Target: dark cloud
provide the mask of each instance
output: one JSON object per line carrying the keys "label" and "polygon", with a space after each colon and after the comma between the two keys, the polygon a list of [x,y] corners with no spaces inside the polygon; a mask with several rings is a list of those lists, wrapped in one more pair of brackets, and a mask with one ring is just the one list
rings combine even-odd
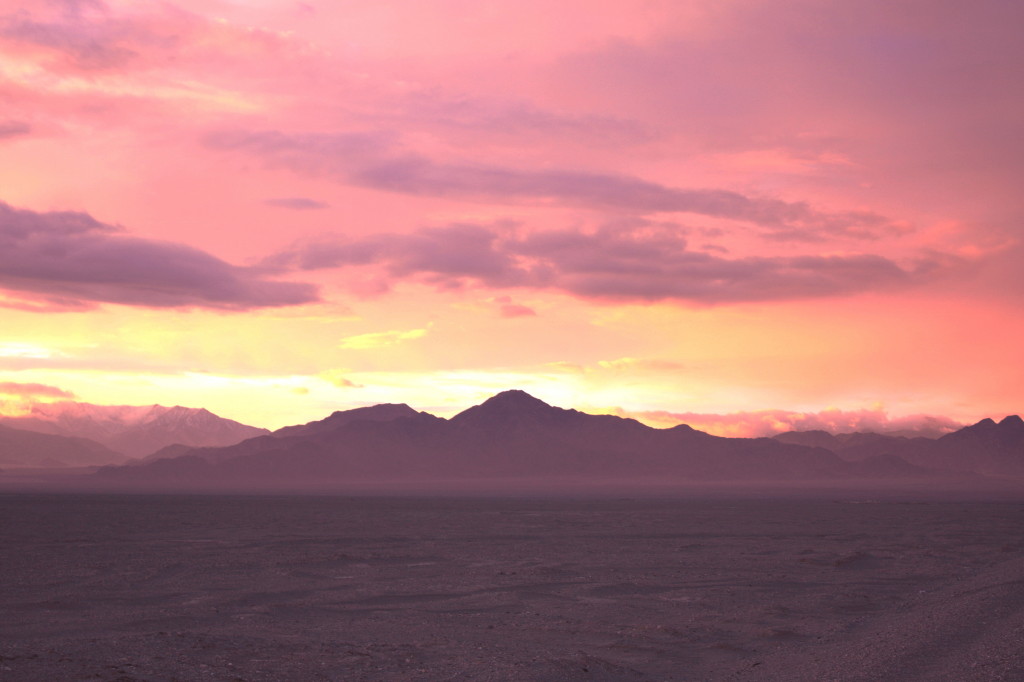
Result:
{"label": "dark cloud", "polygon": [[730,190],[674,188],[627,175],[606,174],[564,170],[523,170],[483,164],[444,163],[400,150],[393,136],[382,133],[360,133],[291,135],[277,131],[215,132],[203,138],[207,147],[243,152],[258,156],[268,164],[318,176],[326,176],[353,185],[404,194],[506,203],[534,202],[562,204],[638,213],[683,212],[753,223],[785,239],[816,240],[822,233],[873,239],[888,230],[890,224],[883,216],[863,211],[824,214],[803,203],[751,197]]}
{"label": "dark cloud", "polygon": [[209,254],[185,245],[130,237],[118,228],[99,222],[87,214],[76,212],[36,212],[15,209],[0,201],[0,289],[40,303],[41,310],[91,307],[101,302],[150,307],[192,307],[222,309],[243,309],[300,304],[318,300],[315,288],[310,284],[274,281],[252,269],[231,265]]}
{"label": "dark cloud", "polygon": [[271,206],[296,210],[315,210],[328,208],[329,204],[312,199],[301,197],[287,197],[285,198],[275,198],[266,200],[264,203]]}
{"label": "dark cloud", "polygon": [[266,266],[272,269],[317,269],[376,264],[396,278],[415,278],[442,288],[458,288],[468,283],[495,288],[516,287],[560,290],[580,297],[605,300],[684,301],[705,304],[818,298],[906,288],[941,274],[952,265],[948,260],[923,259],[909,269],[878,255],[766,257],[726,258],[689,249],[685,239],[667,229],[650,230],[641,224],[589,233],[576,230],[556,230],[524,235],[509,225],[486,226],[461,224],[442,228],[425,229],[409,234],[380,234],[361,239],[326,241],[300,246],[267,259]]}
{"label": "dark cloud", "polygon": [[75,398],[74,393],[52,386],[42,384],[34,383],[0,382],[0,395],[24,397],[29,398],[37,398],[41,397],[50,398],[66,398],[71,399]]}
{"label": "dark cloud", "polygon": [[8,138],[23,136],[29,134],[32,130],[31,125],[22,121],[8,120],[6,121],[0,121],[0,140]]}
{"label": "dark cloud", "polygon": [[447,227],[422,229],[414,233],[401,235],[382,233],[355,240],[322,240],[278,254],[264,261],[263,266],[270,271],[295,269],[308,270],[375,264],[382,265],[393,277],[421,276],[442,288],[459,288],[464,280],[470,279],[496,286],[509,286],[523,283],[529,275],[516,261],[514,253],[504,251],[497,228],[467,224],[454,224]]}

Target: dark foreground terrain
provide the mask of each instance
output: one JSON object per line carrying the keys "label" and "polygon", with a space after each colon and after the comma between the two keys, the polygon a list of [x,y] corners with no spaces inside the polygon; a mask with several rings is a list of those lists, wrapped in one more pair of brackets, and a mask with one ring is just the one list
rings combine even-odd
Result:
{"label": "dark foreground terrain", "polygon": [[0,494],[0,681],[35,680],[1024,680],[1024,506],[1018,502],[913,502],[811,499],[604,500],[62,495]]}

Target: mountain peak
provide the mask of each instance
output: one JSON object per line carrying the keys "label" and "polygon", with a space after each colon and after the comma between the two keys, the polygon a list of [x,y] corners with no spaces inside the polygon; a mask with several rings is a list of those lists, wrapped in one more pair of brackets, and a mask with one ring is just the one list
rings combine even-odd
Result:
{"label": "mountain peak", "polygon": [[266,431],[217,416],[204,408],[189,408],[178,405],[167,407],[156,404],[135,406],[117,405],[99,405],[69,401],[36,405],[28,417],[3,420],[6,424],[19,428],[62,436],[88,438],[114,451],[135,457],[145,456],[168,445],[178,443],[190,446],[216,446],[229,445],[267,432]]}
{"label": "mountain peak", "polygon": [[359,407],[341,411],[336,411],[332,413],[331,417],[338,415],[358,415],[363,418],[369,418],[372,416],[378,416],[389,419],[401,416],[409,416],[418,413],[406,403],[382,403],[369,406]]}
{"label": "mountain peak", "polygon": [[973,448],[981,450],[990,448],[994,448],[999,451],[1011,451],[1019,454],[1021,447],[1024,443],[1024,422],[1019,415],[1012,415],[1004,418],[997,423],[990,418],[986,418],[976,423],[942,437],[939,441],[948,445],[953,443],[970,444]]}
{"label": "mountain peak", "polygon": [[356,421],[376,421],[385,422],[404,417],[417,416],[418,412],[406,404],[388,403],[361,407],[340,411],[336,411],[324,419],[304,424],[284,427],[273,432],[274,436],[308,436],[330,432],[336,430]]}
{"label": "mountain peak", "polygon": [[515,389],[500,392],[483,402],[479,407],[499,408],[505,410],[519,410],[528,409],[532,410],[550,408],[550,405],[522,390]]}
{"label": "mountain peak", "polygon": [[506,423],[526,421],[533,422],[537,419],[547,419],[573,412],[552,406],[521,390],[508,390],[497,394],[478,405],[469,408],[451,418],[453,422],[462,424],[491,425],[498,422]]}

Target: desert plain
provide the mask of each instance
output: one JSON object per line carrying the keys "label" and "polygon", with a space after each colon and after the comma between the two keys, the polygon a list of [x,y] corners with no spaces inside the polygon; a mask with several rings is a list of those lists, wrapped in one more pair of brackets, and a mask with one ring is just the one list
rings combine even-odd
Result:
{"label": "desert plain", "polygon": [[0,494],[0,680],[232,680],[864,680],[1024,680],[1024,503],[1018,499],[976,500],[822,493],[793,496],[749,492],[663,497],[555,497],[40,494],[21,492]]}

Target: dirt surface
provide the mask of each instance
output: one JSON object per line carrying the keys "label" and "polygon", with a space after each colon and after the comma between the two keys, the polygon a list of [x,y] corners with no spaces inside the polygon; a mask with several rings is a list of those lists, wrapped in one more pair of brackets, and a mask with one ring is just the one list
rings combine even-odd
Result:
{"label": "dirt surface", "polygon": [[0,681],[53,680],[1022,680],[1024,672],[1024,507],[1020,502],[928,502],[801,500],[519,500],[300,497],[39,495],[0,494]]}

